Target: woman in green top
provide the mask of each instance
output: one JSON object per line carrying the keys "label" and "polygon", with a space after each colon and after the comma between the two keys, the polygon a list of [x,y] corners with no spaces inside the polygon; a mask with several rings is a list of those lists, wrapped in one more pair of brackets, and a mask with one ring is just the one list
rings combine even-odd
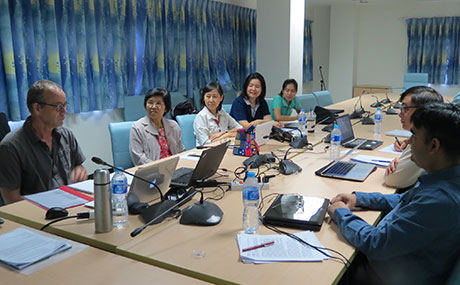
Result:
{"label": "woman in green top", "polygon": [[291,116],[293,108],[298,114],[302,108],[296,97],[298,86],[296,80],[292,79],[288,79],[284,81],[281,92],[273,98],[269,108],[271,115],[273,120],[278,121],[285,121],[298,120],[297,115]]}

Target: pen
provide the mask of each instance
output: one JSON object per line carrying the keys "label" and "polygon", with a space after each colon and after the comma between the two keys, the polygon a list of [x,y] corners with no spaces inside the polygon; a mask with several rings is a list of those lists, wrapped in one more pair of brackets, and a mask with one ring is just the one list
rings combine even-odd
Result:
{"label": "pen", "polygon": [[381,162],[385,163],[389,163],[392,161],[386,160],[372,160],[370,161]]}
{"label": "pen", "polygon": [[201,155],[195,154],[188,154],[188,156],[193,157],[201,157]]}
{"label": "pen", "polygon": [[245,252],[254,250],[260,248],[266,247],[274,244],[274,241],[270,241],[270,242],[265,243],[251,247],[243,249],[242,252]]}
{"label": "pen", "polygon": [[402,145],[401,144],[397,137],[395,135],[395,139],[398,145]]}

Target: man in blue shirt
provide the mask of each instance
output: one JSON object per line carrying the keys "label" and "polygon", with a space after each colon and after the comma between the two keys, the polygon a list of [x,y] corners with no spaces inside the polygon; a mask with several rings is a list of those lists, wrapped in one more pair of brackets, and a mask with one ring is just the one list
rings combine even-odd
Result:
{"label": "man in blue shirt", "polygon": [[[332,199],[328,211],[335,221],[346,240],[366,256],[367,260],[358,265],[353,272],[350,272],[351,284],[357,284],[361,281],[370,284],[444,284],[460,254],[460,149],[458,145],[460,138],[460,107],[453,104],[433,103],[416,110],[411,119],[413,126],[411,130],[413,134],[409,140],[411,145],[412,159],[418,166],[426,170],[427,174],[421,176],[414,188],[403,194],[384,195],[380,193],[364,193],[340,194]],[[377,226],[372,226],[350,211],[356,207],[378,210],[387,213]]]}

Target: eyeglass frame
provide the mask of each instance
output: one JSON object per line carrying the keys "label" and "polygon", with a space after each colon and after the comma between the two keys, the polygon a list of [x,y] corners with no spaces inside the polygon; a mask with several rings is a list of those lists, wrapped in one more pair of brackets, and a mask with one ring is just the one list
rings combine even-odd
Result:
{"label": "eyeglass frame", "polygon": [[56,111],[60,112],[64,110],[66,110],[66,109],[69,104],[68,102],[55,104],[52,104],[44,102],[35,102],[41,105],[44,105],[53,107],[57,110]]}
{"label": "eyeglass frame", "polygon": [[406,113],[408,110],[409,109],[414,108],[418,108],[418,106],[408,106],[402,105],[400,109],[401,114],[402,113]]}

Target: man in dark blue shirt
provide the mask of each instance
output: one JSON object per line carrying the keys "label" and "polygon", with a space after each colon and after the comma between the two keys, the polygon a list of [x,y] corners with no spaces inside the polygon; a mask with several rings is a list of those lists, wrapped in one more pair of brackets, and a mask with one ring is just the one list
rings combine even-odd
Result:
{"label": "man in dark blue shirt", "polygon": [[[418,166],[426,170],[427,174],[421,176],[414,188],[403,194],[384,195],[380,193],[364,193],[340,194],[332,199],[328,212],[337,224],[341,232],[348,242],[357,248],[367,259],[351,272],[351,284],[357,284],[361,281],[370,284],[444,284],[460,254],[460,149],[458,145],[460,138],[460,107],[452,104],[433,103],[416,110],[411,119],[413,124],[412,135],[409,141],[411,145],[412,159]],[[351,212],[355,207],[384,211],[386,215],[377,226],[372,226]]]}

